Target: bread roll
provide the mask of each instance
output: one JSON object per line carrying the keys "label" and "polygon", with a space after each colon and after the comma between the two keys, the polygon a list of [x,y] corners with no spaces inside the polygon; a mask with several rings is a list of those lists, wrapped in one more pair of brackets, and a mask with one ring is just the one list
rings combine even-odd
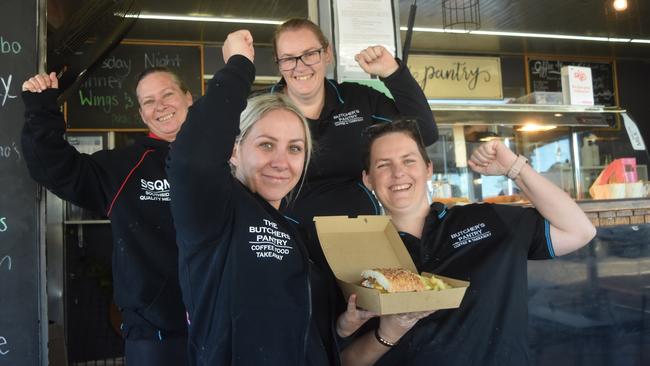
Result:
{"label": "bread roll", "polygon": [[[364,280],[362,286],[371,288],[383,289],[388,293],[418,291],[425,291],[426,288],[419,275],[416,274],[401,268],[377,268],[370,270],[364,270],[361,275]],[[377,288],[377,284],[380,288]]]}

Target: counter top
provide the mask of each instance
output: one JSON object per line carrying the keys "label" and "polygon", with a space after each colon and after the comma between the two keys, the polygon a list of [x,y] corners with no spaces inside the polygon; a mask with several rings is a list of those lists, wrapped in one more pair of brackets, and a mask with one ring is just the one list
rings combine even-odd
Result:
{"label": "counter top", "polygon": [[578,204],[596,227],[623,225],[636,225],[650,223],[650,198],[641,198],[639,199],[596,200],[577,201]]}

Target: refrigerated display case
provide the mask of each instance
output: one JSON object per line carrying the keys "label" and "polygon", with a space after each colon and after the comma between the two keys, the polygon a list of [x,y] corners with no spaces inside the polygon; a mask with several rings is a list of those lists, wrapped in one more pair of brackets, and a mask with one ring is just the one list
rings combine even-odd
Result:
{"label": "refrigerated display case", "polygon": [[616,108],[545,105],[484,105],[430,104],[441,134],[439,141],[426,149],[433,163],[433,174],[430,185],[432,197],[456,198],[460,201],[483,201],[498,196],[518,196],[519,192],[513,182],[505,177],[482,177],[467,168],[467,160],[474,149],[483,142],[498,138],[516,153],[526,156],[534,169],[560,187],[578,201],[589,201],[602,197],[591,197],[589,190],[603,170],[613,161],[626,158],[635,163],[626,165],[625,183],[634,184],[636,189],[615,198],[630,198],[643,199],[648,197],[648,166],[650,159],[637,131],[635,123],[625,110]]}
{"label": "refrigerated display case", "polygon": [[[529,205],[512,181],[503,176],[485,177],[472,172],[465,164],[471,153],[481,142],[499,138],[514,151],[527,157],[531,166],[574,198],[597,228],[597,235],[589,244],[574,253],[547,261],[528,261],[529,299],[528,335],[531,352],[531,365],[648,365],[650,344],[648,299],[650,295],[648,284],[650,265],[650,199],[647,192],[649,155],[632,118],[622,109],[591,107],[520,105],[436,105],[431,106],[439,127],[440,135],[439,141],[426,149],[433,163],[433,174],[430,186],[432,199],[438,201],[442,197],[452,201],[489,202],[496,196],[514,198],[508,204]],[[625,180],[643,187],[643,192],[631,192],[634,197],[611,199],[593,199],[588,190],[611,162],[632,157],[636,165],[626,164],[622,175]]]}

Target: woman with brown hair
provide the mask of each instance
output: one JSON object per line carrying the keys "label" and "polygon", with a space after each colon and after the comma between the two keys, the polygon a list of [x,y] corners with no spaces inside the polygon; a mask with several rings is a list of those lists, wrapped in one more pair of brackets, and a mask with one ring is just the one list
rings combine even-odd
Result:
{"label": "woman with brown hair", "polygon": [[420,138],[415,124],[410,120],[376,127],[367,131],[368,147],[364,154],[363,180],[367,187],[374,190],[414,260],[418,270],[471,281],[459,308],[438,311],[414,324],[410,322],[401,324],[385,322],[382,318],[377,329],[362,336],[342,353],[344,364],[371,365],[473,365],[516,366],[529,364],[527,333],[527,260],[549,259],[575,251],[585,245],[595,236],[596,230],[584,213],[566,193],[532,169],[523,156],[514,154],[502,142],[495,140],[482,144],[472,155],[468,163],[474,172],[484,175],[504,175],[513,180],[531,202],[535,208],[493,204],[473,204],[449,208],[438,202],[428,205],[426,183],[432,172],[432,166]]}
{"label": "woman with brown hair", "polygon": [[361,51],[355,58],[364,71],[381,79],[395,100],[369,87],[349,82],[340,83],[326,78],[327,68],[333,61],[332,47],[320,28],[309,20],[296,18],[287,21],[277,28],[273,41],[274,53],[282,78],[279,83],[272,87],[271,91],[287,95],[298,107],[308,120],[316,148],[305,183],[295,202],[285,205],[287,214],[313,229],[312,218],[319,215],[347,215],[380,214],[380,209],[374,197],[361,182],[361,134],[364,129],[372,125],[388,123],[399,114],[416,118],[426,146],[437,140],[437,131],[433,116],[423,92],[411,75],[408,68],[381,46],[372,46]]}

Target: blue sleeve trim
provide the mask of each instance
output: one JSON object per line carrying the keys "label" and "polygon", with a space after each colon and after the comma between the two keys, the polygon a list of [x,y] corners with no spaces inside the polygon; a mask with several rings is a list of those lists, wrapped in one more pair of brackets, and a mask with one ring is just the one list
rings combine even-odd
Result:
{"label": "blue sleeve trim", "polygon": [[373,194],[362,184],[358,182],[357,181],[357,185],[362,188],[363,191],[367,194],[369,199],[372,203],[374,207],[375,213],[375,215],[380,215],[381,213],[378,206],[379,206]]}
{"label": "blue sleeve trim", "polygon": [[329,84],[333,87],[336,93],[338,99],[340,103],[344,103],[344,101],[340,95],[338,88],[336,86],[331,80],[327,79],[326,79]]}
{"label": "blue sleeve trim", "polygon": [[286,219],[294,223],[299,225],[300,223],[300,222],[288,216],[284,215],[285,219]]}
{"label": "blue sleeve trim", "polygon": [[551,258],[555,258],[555,255],[552,242],[551,240],[550,229],[550,225],[549,221],[545,219],[544,222],[545,228],[545,232],[547,247],[549,253],[551,257]]}
{"label": "blue sleeve trim", "polygon": [[372,115],[371,117],[376,120],[383,122],[390,123],[392,122],[392,120],[388,118],[375,115]]}
{"label": "blue sleeve trim", "polygon": [[438,214],[438,219],[441,219],[446,216],[447,212],[447,207],[444,207],[442,211]]}

